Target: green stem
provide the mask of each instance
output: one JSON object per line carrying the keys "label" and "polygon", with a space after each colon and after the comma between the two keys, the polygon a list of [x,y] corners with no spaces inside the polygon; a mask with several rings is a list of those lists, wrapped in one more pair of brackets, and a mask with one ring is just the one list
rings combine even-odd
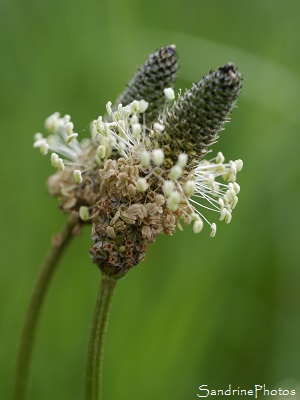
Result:
{"label": "green stem", "polygon": [[44,300],[49,286],[59,261],[65,249],[73,236],[72,232],[78,221],[71,216],[62,231],[53,238],[51,247],[43,263],[32,292],[27,311],[20,340],[17,360],[14,393],[13,400],[24,400],[26,397],[30,364],[35,336],[39,317]]}
{"label": "green stem", "polygon": [[101,400],[102,378],[102,360],[103,356],[104,340],[107,328],[108,319],[114,292],[117,281],[116,279],[103,275],[101,280],[93,318],[90,334],[87,357],[86,382],[86,400]]}

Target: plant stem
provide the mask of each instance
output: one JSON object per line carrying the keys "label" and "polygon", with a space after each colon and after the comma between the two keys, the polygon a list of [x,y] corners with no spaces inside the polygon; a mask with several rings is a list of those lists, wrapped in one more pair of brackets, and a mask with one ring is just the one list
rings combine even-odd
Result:
{"label": "plant stem", "polygon": [[68,244],[73,236],[72,232],[78,220],[71,216],[61,232],[53,237],[51,248],[46,256],[41,268],[31,295],[26,314],[20,341],[17,359],[14,394],[13,400],[25,400],[28,384],[28,379],[34,341],[36,335],[36,331],[41,310],[47,291],[59,261]]}
{"label": "plant stem", "polygon": [[102,274],[98,295],[94,312],[90,334],[87,357],[86,382],[86,400],[101,400],[102,378],[102,360],[103,356],[104,340],[107,328],[108,319],[112,301],[117,280],[111,277]]}

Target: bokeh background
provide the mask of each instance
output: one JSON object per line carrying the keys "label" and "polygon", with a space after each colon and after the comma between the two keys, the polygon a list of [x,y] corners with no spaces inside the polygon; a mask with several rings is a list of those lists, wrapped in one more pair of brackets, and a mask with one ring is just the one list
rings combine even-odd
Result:
{"label": "bokeh background", "polygon": [[[256,384],[293,389],[300,385],[300,335],[299,202],[300,106],[299,1],[263,0],[242,1],[190,0],[141,1],[133,0],[96,1],[52,0],[0,0],[1,59],[0,63],[1,99],[1,197],[0,344],[0,399],[10,399],[17,344],[30,292],[52,234],[62,227],[66,219],[56,207],[56,200],[49,197],[45,185],[46,178],[52,171],[49,161],[32,148],[33,134],[43,130],[44,119],[53,112],[69,113],[80,136],[88,135],[89,122],[104,111],[106,102],[115,99],[145,57],[162,45],[176,43],[180,59],[180,72],[176,89],[187,87],[210,71],[232,60],[245,76],[243,91],[230,123],[214,148],[215,152],[222,151],[228,159],[243,158],[244,168],[238,179],[242,189],[231,225],[219,223],[217,237],[210,239],[208,226],[198,237],[188,228],[172,237],[162,237],[150,248],[147,259],[119,283],[113,304],[105,350],[104,399],[195,400],[198,386],[206,383],[211,388],[226,388],[229,384],[250,389]],[[31,376],[30,400],[83,399],[85,356],[89,327],[100,276],[87,254],[91,243],[88,228],[72,244],[63,258],[46,302],[36,345]]]}

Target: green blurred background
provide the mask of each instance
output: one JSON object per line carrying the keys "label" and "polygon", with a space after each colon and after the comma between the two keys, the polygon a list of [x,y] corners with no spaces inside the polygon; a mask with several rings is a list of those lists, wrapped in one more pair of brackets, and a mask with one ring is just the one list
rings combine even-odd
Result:
{"label": "green blurred background", "polygon": [[[212,388],[225,387],[229,384],[250,389],[255,384],[266,384],[273,388],[296,388],[300,381],[300,315],[299,224],[300,82],[299,25],[300,3],[296,0],[209,1],[155,0],[144,2],[133,0],[96,1],[52,0],[0,0],[1,57],[1,182],[0,373],[0,400],[10,399],[16,350],[28,298],[40,264],[49,245],[51,235],[62,227],[66,219],[56,207],[56,200],[48,196],[44,181],[52,171],[49,161],[32,148],[33,134],[43,130],[44,118],[56,111],[71,114],[77,132],[87,136],[89,122],[104,111],[106,102],[115,99],[131,76],[147,55],[162,45],[176,43],[180,59],[180,72],[176,89],[188,87],[211,69],[233,61],[245,77],[244,88],[231,122],[214,148],[214,152],[223,151],[227,159],[243,158],[245,166],[238,179],[242,187],[239,203],[230,226],[219,222],[217,237],[210,239],[208,226],[198,237],[188,228],[172,237],[162,237],[150,248],[147,259],[119,283],[111,314],[105,353],[104,398],[108,400],[196,399],[198,385],[207,384]],[[91,242],[88,228],[72,244],[63,258],[46,303],[38,334],[31,377],[30,400],[79,400],[83,398],[85,355],[88,333],[100,275],[89,259],[88,250]]]}

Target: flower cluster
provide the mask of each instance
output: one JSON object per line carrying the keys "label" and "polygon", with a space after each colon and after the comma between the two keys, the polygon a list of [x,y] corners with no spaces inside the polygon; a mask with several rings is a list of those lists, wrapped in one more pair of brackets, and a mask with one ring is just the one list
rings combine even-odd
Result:
{"label": "flower cluster", "polygon": [[[160,233],[173,234],[176,227],[192,224],[194,233],[200,233],[205,222],[210,226],[211,236],[215,236],[217,227],[206,214],[210,211],[218,212],[220,220],[229,223],[238,200],[239,186],[236,182],[236,175],[242,168],[242,160],[225,162],[222,152],[209,160],[203,159],[210,145],[215,142],[235,104],[241,85],[241,76],[231,63],[205,77],[176,100],[172,87],[177,67],[175,46],[168,46],[151,55],[120,98],[124,101],[113,106],[109,101],[106,106],[106,115],[91,122],[91,137],[79,142],[69,115],[62,117],[57,113],[47,118],[45,126],[50,134],[46,139],[40,133],[36,134],[34,146],[39,148],[44,155],[51,151],[51,163],[58,171],[48,179],[49,192],[60,199],[60,207],[66,212],[77,212],[82,221],[92,224],[92,238],[94,242],[90,251],[93,260],[108,276],[123,277],[129,269],[144,259],[148,244],[153,242]],[[158,108],[161,113],[155,115]]]}

